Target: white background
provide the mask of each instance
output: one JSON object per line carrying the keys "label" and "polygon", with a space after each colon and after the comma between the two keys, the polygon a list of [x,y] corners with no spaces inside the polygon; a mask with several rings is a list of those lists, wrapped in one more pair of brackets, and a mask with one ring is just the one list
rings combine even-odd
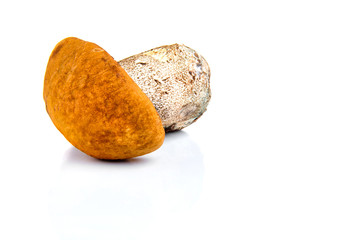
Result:
{"label": "white background", "polygon": [[[0,134],[1,138],[0,177],[0,239],[77,240],[154,239],[158,240],[239,239],[360,239],[360,1],[303,0],[299,1],[130,1],[74,1],[1,1],[0,6],[0,77]],[[104,162],[93,159],[73,148],[55,128],[46,113],[42,96],[43,79],[49,55],[57,42],[70,35],[96,43],[106,50],[117,60],[165,44],[182,43],[196,50],[206,58],[212,70],[211,83],[213,95],[207,111],[197,122],[183,131],[166,136],[165,143],[159,150],[128,162]]]}

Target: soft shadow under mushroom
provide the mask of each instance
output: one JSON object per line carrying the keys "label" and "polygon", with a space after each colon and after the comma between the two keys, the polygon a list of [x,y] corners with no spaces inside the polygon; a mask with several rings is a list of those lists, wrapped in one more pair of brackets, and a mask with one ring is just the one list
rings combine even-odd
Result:
{"label": "soft shadow under mushroom", "polygon": [[186,132],[181,131],[166,135],[164,144],[158,151],[129,161],[99,161],[71,147],[64,157],[64,163],[57,183],[52,189],[49,201],[49,210],[54,225],[62,240],[79,239],[95,240],[100,239],[147,239],[152,232],[161,231],[162,226],[170,221],[175,220],[178,214],[186,214],[195,203],[201,194],[204,171],[201,152],[199,148]]}

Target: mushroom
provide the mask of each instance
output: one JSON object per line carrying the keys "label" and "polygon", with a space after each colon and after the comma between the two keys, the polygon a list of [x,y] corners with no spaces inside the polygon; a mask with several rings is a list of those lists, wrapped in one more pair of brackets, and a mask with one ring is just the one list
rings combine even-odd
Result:
{"label": "mushroom", "polygon": [[162,145],[165,133],[158,113],[150,100],[124,70],[105,50],[93,43],[71,37],[65,39],[58,43],[52,52],[48,62],[45,76],[43,96],[45,101],[47,111],[52,121],[57,128],[71,144],[88,155],[100,159],[126,159],[146,154],[156,150]]}
{"label": "mushroom", "polygon": [[208,64],[204,58],[194,50],[182,44],[174,44],[172,45],[167,45],[155,48],[133,56],[129,57],[118,62],[129,75],[138,85],[153,103],[160,116],[166,132],[181,130],[194,122],[205,112],[211,97],[210,84],[210,69]]}

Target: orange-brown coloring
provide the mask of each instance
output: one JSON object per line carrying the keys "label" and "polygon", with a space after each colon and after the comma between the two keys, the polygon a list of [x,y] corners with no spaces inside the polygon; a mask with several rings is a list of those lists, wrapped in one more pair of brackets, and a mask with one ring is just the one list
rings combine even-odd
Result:
{"label": "orange-brown coloring", "polygon": [[142,155],[149,153],[157,149],[162,145],[165,135],[161,120],[152,103],[148,98],[128,75],[110,55],[96,44],[71,37],[63,40],[56,45],[50,57],[46,70],[43,93],[47,111],[54,124],[70,143],[80,150],[91,156],[101,159],[125,159]]}

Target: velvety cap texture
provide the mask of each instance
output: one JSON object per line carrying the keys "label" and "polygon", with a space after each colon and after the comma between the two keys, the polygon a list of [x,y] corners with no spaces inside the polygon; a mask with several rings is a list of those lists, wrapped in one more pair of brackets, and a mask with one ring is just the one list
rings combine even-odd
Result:
{"label": "velvety cap texture", "polygon": [[45,75],[43,96],[45,101],[47,111],[54,124],[70,143],[80,150],[91,156],[101,159],[125,159],[142,155],[149,153],[159,148],[163,142],[165,134],[160,117],[149,99],[114,59],[109,54],[96,44],[71,37],[63,40],[57,44],[50,56]]}

